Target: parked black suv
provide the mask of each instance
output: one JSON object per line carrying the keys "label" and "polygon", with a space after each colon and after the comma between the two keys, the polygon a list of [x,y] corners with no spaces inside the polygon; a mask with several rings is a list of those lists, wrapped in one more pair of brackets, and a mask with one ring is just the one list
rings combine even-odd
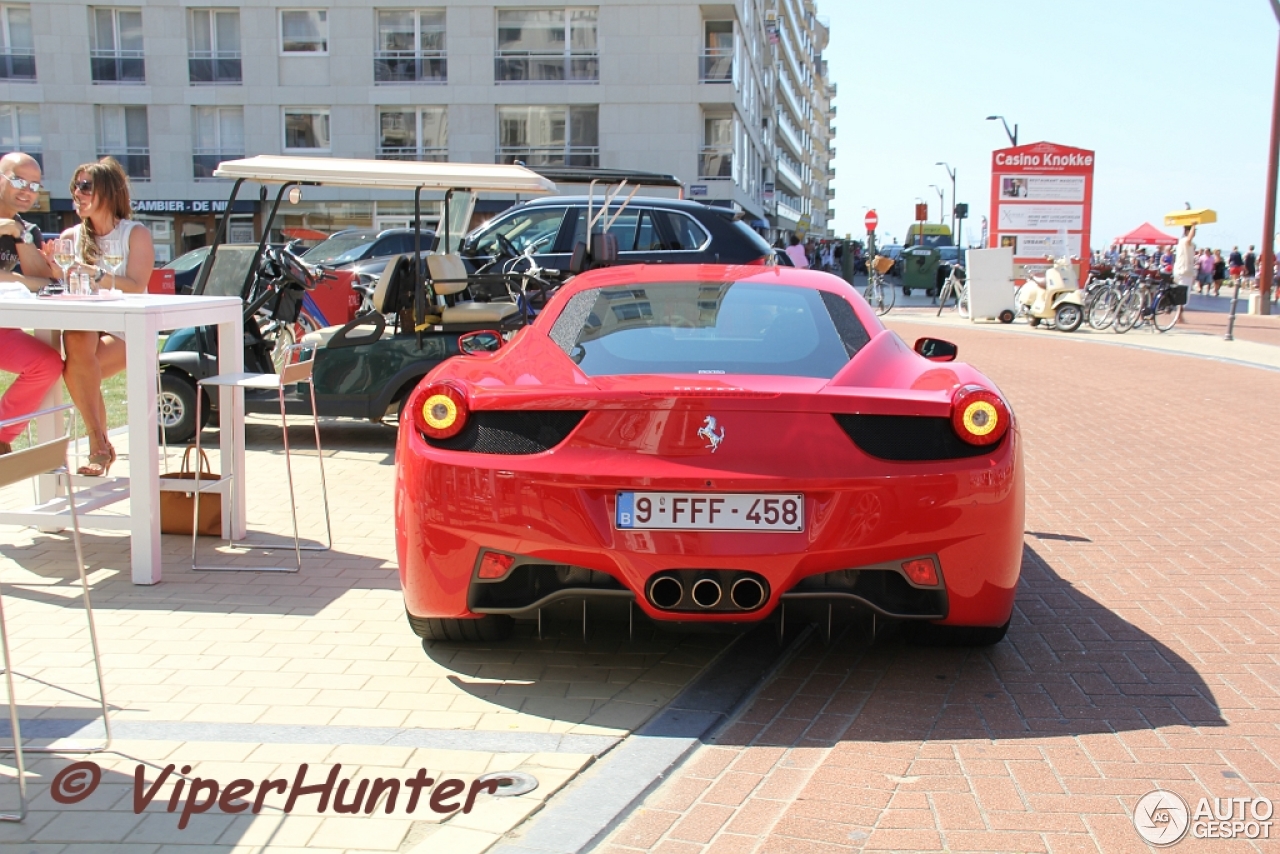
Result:
{"label": "parked black suv", "polygon": [[[594,231],[601,231],[605,221],[622,211],[606,230],[617,239],[618,263],[761,263],[774,255],[771,246],[731,210],[682,199],[638,197],[611,206],[608,216],[597,222]],[[538,246],[532,255],[540,267],[569,272],[574,246],[586,240],[588,196],[554,196],[528,201],[503,212],[468,235],[463,242],[460,253],[473,269],[495,257],[523,252],[530,244]],[[602,198],[592,200],[593,212],[598,212]]]}

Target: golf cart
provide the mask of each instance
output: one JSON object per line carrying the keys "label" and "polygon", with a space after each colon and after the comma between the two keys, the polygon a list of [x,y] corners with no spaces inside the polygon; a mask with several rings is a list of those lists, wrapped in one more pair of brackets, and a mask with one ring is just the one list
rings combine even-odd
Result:
{"label": "golf cart", "polygon": [[[467,333],[507,327],[518,309],[514,302],[477,303],[467,298],[471,278],[457,253],[480,192],[522,197],[555,193],[555,183],[522,167],[509,165],[388,161],[262,155],[220,163],[213,175],[235,180],[226,210],[230,212],[244,182],[278,187],[258,246],[224,246],[228,217],[225,213],[193,294],[238,295],[245,303],[245,371],[267,373],[279,371],[280,341],[264,335],[263,328],[292,329],[305,294],[328,274],[296,257],[287,247],[268,247],[268,237],[283,199],[297,200],[302,187],[317,186],[414,191],[415,251],[394,256],[381,274],[373,295],[374,309],[344,324],[320,329],[302,337],[316,352],[313,379],[318,414],[381,421],[437,363],[468,348]],[[168,443],[182,443],[194,436],[196,381],[217,373],[215,328],[182,329],[171,335],[161,353],[160,421]],[[443,214],[433,248],[422,228],[422,193],[443,194]],[[245,392],[245,412],[279,412],[276,393]],[[286,398],[286,411],[302,414],[310,411],[308,389],[296,387]],[[472,336],[480,347],[492,346],[491,336]],[[202,412],[216,407],[216,399],[204,399]]]}

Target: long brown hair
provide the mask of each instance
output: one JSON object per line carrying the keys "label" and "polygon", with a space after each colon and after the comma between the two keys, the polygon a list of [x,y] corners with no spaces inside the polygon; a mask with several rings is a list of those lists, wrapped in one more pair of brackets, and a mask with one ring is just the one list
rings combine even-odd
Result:
{"label": "long brown hair", "polygon": [[[92,182],[94,197],[103,201],[115,220],[131,219],[132,208],[127,174],[119,162],[107,155],[98,161],[81,165],[74,170],[70,188],[73,196],[77,180],[88,180]],[[91,219],[86,217],[83,221],[76,253],[85,264],[96,264],[101,257],[101,250],[98,244],[98,238]]]}

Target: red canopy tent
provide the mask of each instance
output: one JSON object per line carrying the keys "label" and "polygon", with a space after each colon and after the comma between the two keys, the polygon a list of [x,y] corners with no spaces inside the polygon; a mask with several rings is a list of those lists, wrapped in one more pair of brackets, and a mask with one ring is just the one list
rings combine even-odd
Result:
{"label": "red canopy tent", "polygon": [[1122,246],[1128,245],[1137,246],[1171,246],[1177,244],[1177,238],[1166,234],[1160,231],[1148,222],[1126,234],[1115,239],[1115,244]]}

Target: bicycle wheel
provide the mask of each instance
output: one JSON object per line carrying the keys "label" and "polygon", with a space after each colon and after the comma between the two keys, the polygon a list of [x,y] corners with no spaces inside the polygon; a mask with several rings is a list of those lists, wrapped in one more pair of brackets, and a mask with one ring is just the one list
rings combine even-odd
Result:
{"label": "bicycle wheel", "polygon": [[967,283],[961,286],[959,298],[957,304],[957,309],[960,317],[965,318],[970,318],[969,293]]}
{"label": "bicycle wheel", "polygon": [[1160,294],[1153,313],[1153,322],[1157,330],[1163,333],[1172,329],[1180,317],[1182,307],[1174,304],[1170,295],[1166,292]]}
{"label": "bicycle wheel", "polygon": [[1114,322],[1121,298],[1119,290],[1113,287],[1108,287],[1097,293],[1087,309],[1087,320],[1091,328],[1097,330],[1104,330]]}
{"label": "bicycle wheel", "polygon": [[1117,334],[1122,334],[1134,327],[1142,312],[1142,298],[1137,290],[1130,292],[1124,296],[1119,305],[1114,320],[1113,329]]}
{"label": "bicycle wheel", "polygon": [[879,277],[875,277],[869,282],[864,291],[864,298],[877,314],[882,316],[890,310],[894,303],[894,294],[892,289],[884,286],[883,282]]}

